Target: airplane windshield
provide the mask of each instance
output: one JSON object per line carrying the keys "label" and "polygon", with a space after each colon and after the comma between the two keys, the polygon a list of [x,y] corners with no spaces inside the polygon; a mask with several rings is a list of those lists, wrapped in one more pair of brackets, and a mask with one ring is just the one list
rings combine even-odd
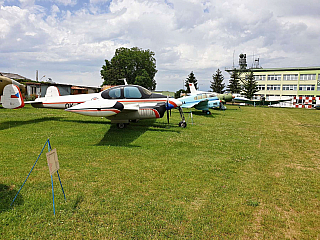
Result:
{"label": "airplane windshield", "polygon": [[140,87],[140,88],[143,92],[145,94],[149,96],[153,93],[152,92],[143,87]]}
{"label": "airplane windshield", "polygon": [[111,89],[109,92],[110,99],[111,98],[120,98],[121,96],[121,89],[119,88],[114,88],[116,89]]}

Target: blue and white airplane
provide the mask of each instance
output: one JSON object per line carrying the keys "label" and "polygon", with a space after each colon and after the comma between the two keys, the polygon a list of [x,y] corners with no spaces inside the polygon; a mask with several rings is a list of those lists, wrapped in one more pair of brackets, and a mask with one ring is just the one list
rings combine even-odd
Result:
{"label": "blue and white airplane", "polygon": [[202,112],[204,112],[208,115],[212,113],[208,109],[219,108],[225,109],[225,108],[222,103],[218,96],[214,93],[206,92],[193,92],[193,87],[195,91],[194,85],[191,83],[189,83],[190,88],[191,92],[191,95],[182,97],[178,99],[178,100],[182,102],[181,108],[194,108],[198,110],[202,110]]}

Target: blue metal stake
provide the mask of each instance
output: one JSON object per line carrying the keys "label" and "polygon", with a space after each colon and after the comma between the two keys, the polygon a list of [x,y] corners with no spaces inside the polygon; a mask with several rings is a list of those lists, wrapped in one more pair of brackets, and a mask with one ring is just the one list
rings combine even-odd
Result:
{"label": "blue metal stake", "polygon": [[66,198],[63,187],[61,181],[58,170],[57,169],[57,174],[60,182],[61,188],[62,189],[65,200],[66,200]]}
{"label": "blue metal stake", "polygon": [[48,145],[48,151],[50,152],[52,150],[51,145],[49,139],[47,139]]}
{"label": "blue metal stake", "polygon": [[55,216],[55,209],[54,196],[54,191],[53,182],[53,178],[51,174],[52,191],[53,201],[53,211]]}
{"label": "blue metal stake", "polygon": [[18,195],[22,188],[26,182],[28,178],[36,164],[40,157],[45,147],[48,142],[48,140],[47,140],[42,149],[41,152],[38,157],[36,161],[33,166],[24,182],[17,193],[15,197],[10,205],[10,207],[11,207]]}

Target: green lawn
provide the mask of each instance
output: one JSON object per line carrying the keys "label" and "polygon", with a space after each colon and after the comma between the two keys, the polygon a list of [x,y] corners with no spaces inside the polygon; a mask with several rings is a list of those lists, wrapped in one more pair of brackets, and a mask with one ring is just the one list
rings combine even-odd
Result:
{"label": "green lawn", "polygon": [[[186,129],[178,128],[179,112],[173,111],[169,127],[165,118],[156,121],[148,120],[130,124],[126,129],[119,130],[106,119],[88,117],[70,113],[61,110],[35,109],[29,106],[16,110],[0,109],[0,238],[5,239],[112,239],[167,239],[320,239],[320,111],[313,110],[254,107],[241,107],[229,105],[227,111],[213,111],[211,116],[202,115],[201,111],[193,111],[193,126],[189,114],[185,112],[188,125]],[[57,148],[60,166],[59,172],[67,199],[65,203],[56,173],[54,177],[56,216],[53,216],[51,182],[45,154],[42,155],[13,206],[10,204],[29,172],[48,137],[53,148]]]}

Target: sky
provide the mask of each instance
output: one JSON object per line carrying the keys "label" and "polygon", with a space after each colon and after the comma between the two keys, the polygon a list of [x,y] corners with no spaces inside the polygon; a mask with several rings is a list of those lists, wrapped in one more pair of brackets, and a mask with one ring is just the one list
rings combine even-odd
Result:
{"label": "sky", "polygon": [[144,50],[149,49],[155,53],[157,73],[155,77],[157,84],[157,90],[165,90],[176,91],[183,88],[184,82],[192,70],[196,76],[200,90],[206,91],[210,89],[210,82],[214,73],[219,69],[223,72],[226,85],[230,75],[224,70],[238,65],[239,54],[243,53],[247,55],[248,67],[252,66],[254,59],[259,58],[261,67],[266,68],[320,66],[320,3],[316,0],[202,0],[44,0],[0,0],[0,72],[16,73],[35,81],[37,69],[42,82],[51,78],[54,82],[87,86],[100,86],[102,82],[100,71],[106,60],[111,60],[117,48],[124,47],[128,48],[137,47]]}

